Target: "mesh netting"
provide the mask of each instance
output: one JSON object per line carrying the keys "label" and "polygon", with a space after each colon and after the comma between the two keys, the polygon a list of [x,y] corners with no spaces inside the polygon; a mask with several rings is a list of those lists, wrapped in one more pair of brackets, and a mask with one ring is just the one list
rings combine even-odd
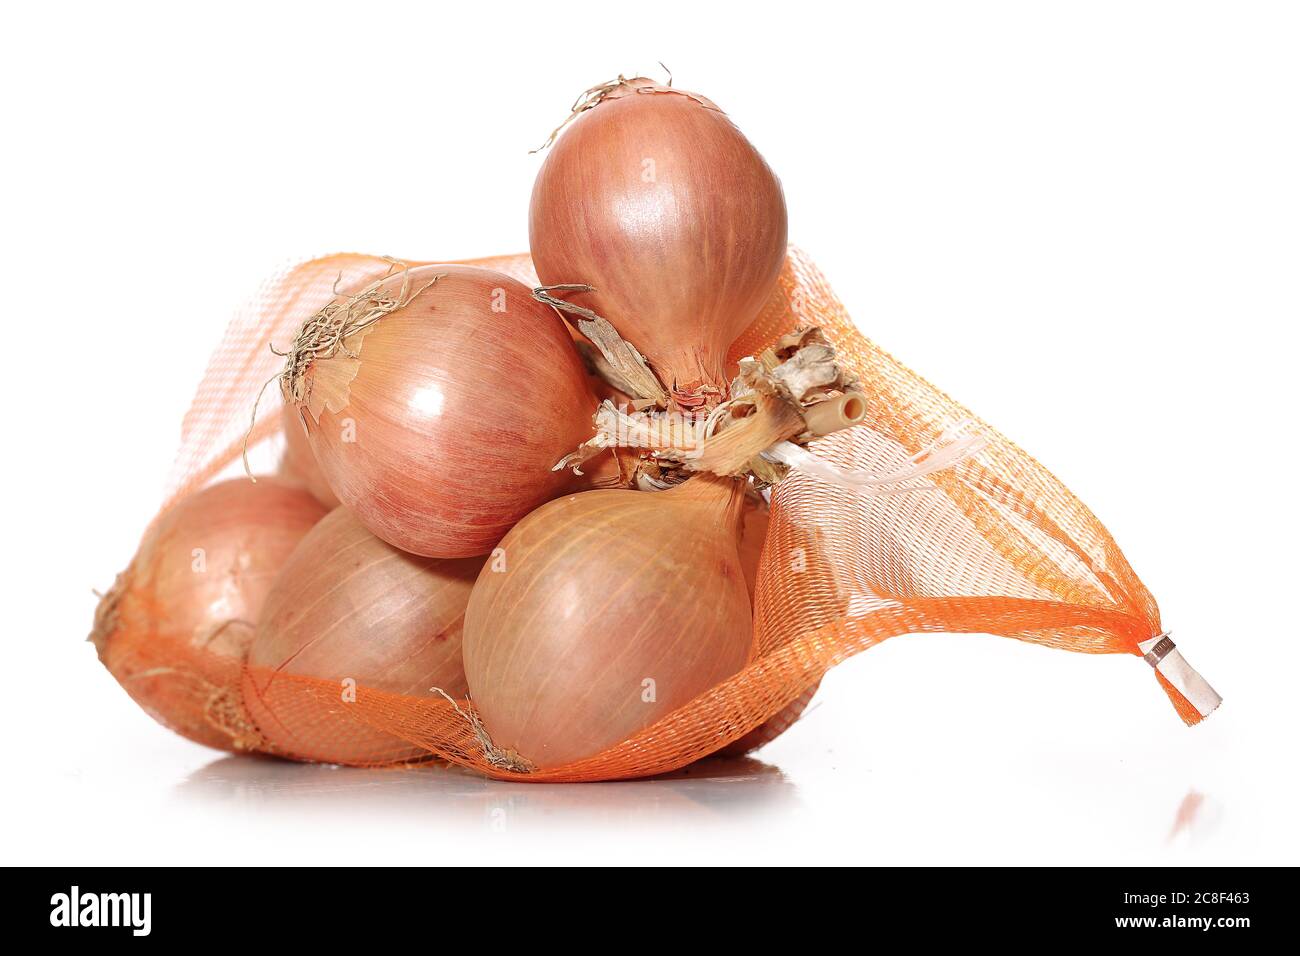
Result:
{"label": "mesh netting", "polygon": [[[878,474],[894,470],[962,418],[976,421],[988,444],[950,470],[930,476],[931,490],[872,496],[832,486],[795,471],[775,488],[754,600],[755,660],[742,672],[613,748],[589,759],[524,775],[493,765],[459,705],[433,697],[406,697],[358,687],[355,702],[341,702],[338,682],[280,674],[273,683],[228,662],[194,661],[150,661],[158,646],[149,615],[122,606],[115,639],[146,668],[154,664],[205,675],[193,688],[210,704],[210,719],[238,748],[267,749],[240,703],[242,692],[277,695],[261,702],[277,713],[298,713],[294,725],[319,727],[322,740],[349,745],[321,748],[365,753],[360,765],[409,761],[415,754],[448,760],[499,778],[574,781],[640,777],[673,770],[716,751],[768,740],[796,718],[824,674],[839,662],[894,635],[929,631],[990,633],[1077,652],[1143,654],[1138,645],[1162,632],[1156,604],[1098,519],[1045,468],[970,412],[863,337],[810,259],[792,247],[777,289],[757,321],[733,347],[732,358],[756,354],[781,334],[806,324],[824,328],[870,401],[869,423],[814,442],[816,454],[842,466]],[[291,269],[266,285],[257,301],[231,324],[185,417],[182,442],[164,508],[207,483],[238,457],[256,394],[282,365],[267,343],[287,344],[303,320],[331,300],[334,289],[388,268],[383,258],[349,254],[317,259]],[[473,260],[533,286],[537,282],[527,255]],[[258,414],[251,441],[271,440],[280,426],[279,402],[266,401]],[[1199,721],[1199,711],[1158,670],[1154,673],[1187,724]]]}

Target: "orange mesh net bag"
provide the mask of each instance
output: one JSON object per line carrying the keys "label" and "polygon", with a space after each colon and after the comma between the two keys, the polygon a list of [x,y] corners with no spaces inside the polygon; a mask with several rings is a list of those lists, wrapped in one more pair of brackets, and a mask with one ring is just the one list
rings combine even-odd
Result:
{"label": "orange mesh net bag", "polygon": [[[1219,697],[1186,662],[1163,630],[1157,605],[1102,524],[1060,481],[1022,450],[864,337],[809,258],[791,247],[778,287],[759,317],[733,348],[731,358],[757,354],[780,336],[800,327],[819,326],[834,344],[842,364],[856,374],[870,406],[865,424],[818,439],[811,447],[820,459],[842,468],[883,475],[906,465],[959,422],[970,423],[984,440],[981,448],[928,477],[931,488],[906,494],[872,494],[841,487],[796,469],[772,489],[770,520],[753,599],[754,659],[742,671],[609,750],[564,766],[524,773],[503,764],[488,743],[468,701],[406,696],[360,687],[341,700],[338,682],[280,674],[260,703],[335,742],[346,739],[358,765],[393,765],[420,759],[450,761],[495,777],[544,781],[591,781],[643,777],[667,772],[719,751],[733,752],[764,743],[793,723],[830,667],[892,636],[921,632],[988,633],[1082,653],[1121,653],[1144,657],[1182,720],[1194,725],[1218,706]],[[267,283],[254,303],[233,320],[184,418],[182,443],[161,512],[236,466],[247,433],[250,446],[274,444],[281,422],[278,402],[265,402],[248,422],[260,390],[283,364],[267,343],[289,343],[302,322],[333,299],[334,290],[383,270],[389,260],[345,253],[300,264]],[[174,727],[188,736],[231,749],[269,750],[241,697],[241,680],[254,675],[229,656],[218,659],[198,649],[158,649],[157,622],[142,603],[111,595],[101,605],[97,630],[130,665],[118,678],[143,703],[140,681],[166,679],[204,713],[204,728]],[[471,261],[537,286],[529,257],[519,255]]]}

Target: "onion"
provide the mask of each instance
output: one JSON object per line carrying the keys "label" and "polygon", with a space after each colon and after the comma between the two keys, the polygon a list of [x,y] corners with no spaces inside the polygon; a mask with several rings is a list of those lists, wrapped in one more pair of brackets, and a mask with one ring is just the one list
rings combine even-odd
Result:
{"label": "onion", "polygon": [[281,382],[287,398],[302,411],[311,448],[330,487],[372,533],[401,549],[425,556],[451,558],[485,554],[524,514],[568,488],[569,477],[550,469],[575,443],[590,435],[594,400],[573,341],[555,311],[533,299],[527,287],[503,274],[469,266],[439,265],[405,269],[337,300],[303,326]]}
{"label": "onion", "polygon": [[246,744],[247,727],[241,725],[237,699],[238,673],[264,600],[278,572],[301,539],[326,511],[305,491],[272,477],[254,483],[241,478],[216,484],[182,500],[159,519],[147,533],[133,561],[99,605],[91,638],[102,662],[127,691],[153,718],[194,741],[218,748],[237,749]]}
{"label": "onion", "polygon": [[319,501],[331,510],[341,504],[321,472],[311,448],[301,416],[293,406],[285,405],[282,414],[282,429],[285,439],[285,447],[280,472],[284,477],[301,483]]}
{"label": "onion", "polygon": [[786,209],[780,183],[760,155],[725,114],[705,98],[644,79],[623,80],[593,90],[549,152],[535,182],[530,209],[530,246],[538,277],[545,285],[586,284],[595,290],[581,295],[581,303],[612,323],[620,335],[639,350],[682,407],[711,403],[727,392],[726,355],[733,342],[750,326],[774,287],[786,253]]}
{"label": "onion", "polygon": [[[243,684],[244,706],[263,736],[279,753],[323,762],[362,763],[411,759],[426,752],[407,741],[367,725],[347,711],[366,688],[410,696],[430,697],[434,686],[457,698],[467,692],[460,655],[464,611],[483,559],[442,560],[418,557],[393,548],[370,533],[345,507],[329,513],[298,545],[268,598],[249,653]],[[297,675],[335,683],[325,694],[302,682],[283,680],[281,675]]]}
{"label": "onion", "polygon": [[701,475],[662,493],[599,489],[549,502],[520,522],[503,540],[497,557],[485,566],[474,589],[466,615],[464,661],[471,697],[497,756],[548,769],[597,754],[647,726],[739,671],[748,660],[752,639],[749,601],[737,547],[745,485],[740,482]]}

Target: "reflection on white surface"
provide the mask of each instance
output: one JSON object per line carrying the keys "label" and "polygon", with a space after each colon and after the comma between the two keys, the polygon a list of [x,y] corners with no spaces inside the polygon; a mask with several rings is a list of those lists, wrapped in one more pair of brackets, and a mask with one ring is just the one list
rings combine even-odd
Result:
{"label": "reflection on white surface", "polygon": [[182,802],[244,807],[259,813],[304,812],[367,814],[441,820],[496,829],[575,823],[621,825],[690,824],[734,820],[754,813],[787,811],[799,806],[796,788],[779,769],[754,758],[712,758],[655,779],[591,784],[531,784],[492,780],[455,767],[433,766],[385,771],[299,763],[246,756],[218,757],[177,784],[174,796]]}
{"label": "reflection on white surface", "polygon": [[1261,726],[1286,726],[1288,697],[1280,692],[1223,708],[1201,728],[1182,727],[1142,661],[1066,654],[988,637],[937,635],[891,640],[828,674],[815,706],[791,731],[749,760],[704,762],[658,779],[581,785],[493,782],[461,770],[364,771],[222,754],[187,742],[154,723],[109,679],[85,643],[50,645],[49,668],[77,686],[54,707],[18,683],[9,726],[27,728],[40,713],[45,733],[15,733],[8,742],[6,861],[51,865],[402,864],[577,863],[646,864],[732,863],[1143,865],[1294,862],[1298,835],[1291,805],[1296,771]]}
{"label": "reflection on white surface", "polygon": [[1197,820],[1205,800],[1204,795],[1192,788],[1185,796],[1179,805],[1169,835],[1171,843],[1180,833],[1191,832]]}
{"label": "reflection on white surface", "polygon": [[1224,807],[1218,801],[1193,787],[1186,794],[1178,805],[1167,839],[1167,843],[1174,844],[1185,842],[1192,845],[1199,844],[1216,831],[1221,821]]}

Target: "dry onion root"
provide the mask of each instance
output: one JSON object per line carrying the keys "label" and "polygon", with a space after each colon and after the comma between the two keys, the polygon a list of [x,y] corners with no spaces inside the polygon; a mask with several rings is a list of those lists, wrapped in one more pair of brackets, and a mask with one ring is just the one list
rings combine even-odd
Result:
{"label": "dry onion root", "polygon": [[792,331],[756,358],[743,358],[726,399],[705,413],[619,406],[606,398],[593,416],[595,434],[554,467],[580,467],[590,458],[610,448],[641,448],[644,462],[653,464],[656,478],[671,483],[698,471],[733,477],[752,475],[763,485],[777,482],[791,469],[780,447],[793,441],[801,444],[862,422],[868,407],[855,378],[839,365],[833,348],[819,329],[812,327]]}
{"label": "dry onion root", "polygon": [[315,460],[333,492],[377,536],[403,550],[424,556],[452,558],[486,554],[518,518],[571,486],[569,476],[551,473],[550,466],[586,436],[593,399],[574,341],[553,309],[534,300],[526,287],[505,275],[470,266],[444,265],[405,268],[397,264],[391,274],[341,296],[305,324],[289,354],[281,385],[286,401],[300,413]]}
{"label": "dry onion root", "polygon": [[[435,686],[459,698],[467,691],[460,655],[465,608],[483,559],[440,560],[415,556],[392,547],[368,532],[346,508],[338,508],[317,525],[297,546],[267,599],[250,651],[242,685],[244,706],[263,737],[278,754],[325,762],[358,763],[411,760],[428,754],[421,746],[368,725],[357,714],[358,695],[374,690],[417,697],[433,696]],[[289,675],[316,679],[317,685],[307,691],[305,683],[286,679]]]}
{"label": "dry onion root", "polygon": [[127,691],[154,719],[196,742],[223,749],[242,749],[253,739],[231,692],[263,604],[281,567],[302,538],[325,513],[325,509],[305,491],[277,479],[235,480],[218,483],[182,500],[159,519],[145,537],[132,563],[100,603],[91,637],[101,661]]}
{"label": "dry onion root", "polygon": [[749,597],[737,547],[744,496],[744,482],[701,475],[660,494],[620,490],[586,492],[549,502],[520,522],[501,543],[500,557],[485,566],[472,593],[466,617],[463,660],[471,697],[494,751],[517,769],[555,767],[596,754],[634,734],[740,670],[748,660],[752,641]]}

